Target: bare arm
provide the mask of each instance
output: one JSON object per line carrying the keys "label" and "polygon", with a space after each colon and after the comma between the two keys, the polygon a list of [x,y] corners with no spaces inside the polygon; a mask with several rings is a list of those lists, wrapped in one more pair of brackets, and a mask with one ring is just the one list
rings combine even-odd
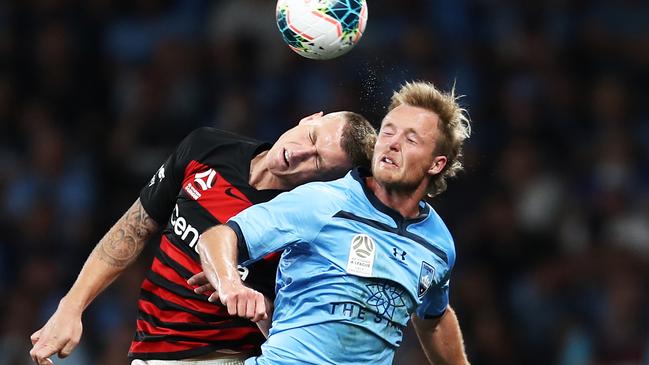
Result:
{"label": "bare arm", "polygon": [[[202,293],[209,294],[211,298],[212,294],[216,291],[213,285],[207,279],[205,272],[201,271],[200,273],[194,275],[187,280],[187,284],[191,286],[195,286],[194,291],[197,295]],[[272,324],[272,316],[274,308],[274,304],[268,297],[264,296],[267,316],[269,317],[267,319],[256,322],[257,326],[265,337],[268,338],[270,328]],[[241,278],[241,272],[239,272],[240,276]],[[214,301],[214,298],[210,300]]]}
{"label": "bare arm", "polygon": [[209,229],[201,235],[198,244],[202,267],[207,278],[215,291],[210,297],[210,301],[220,300],[227,308],[229,314],[251,319],[252,321],[257,322],[268,318],[264,296],[260,293],[243,285],[237,269],[237,238],[235,233],[229,226],[221,225]]}
{"label": "bare arm", "polygon": [[62,298],[56,311],[44,326],[31,336],[33,347],[30,354],[36,364],[51,364],[50,356],[57,353],[62,357],[69,355],[79,342],[82,331],[81,316],[86,307],[138,257],[147,241],[159,228],[153,219],[149,217],[138,199],[105,235],[99,242],[87,259],[70,291]]}
{"label": "bare arm", "polygon": [[436,365],[468,365],[469,363],[465,353],[462,336],[457,318],[450,305],[446,311],[439,319],[427,320],[419,318],[415,313],[412,316],[413,325],[425,353],[430,363]]}
{"label": "bare arm", "polygon": [[83,311],[92,301],[100,293],[136,260],[139,256],[148,240],[159,228],[157,224],[145,211],[138,198],[127,211],[105,235],[95,247],[83,267],[77,279],[68,293],[62,301]]}

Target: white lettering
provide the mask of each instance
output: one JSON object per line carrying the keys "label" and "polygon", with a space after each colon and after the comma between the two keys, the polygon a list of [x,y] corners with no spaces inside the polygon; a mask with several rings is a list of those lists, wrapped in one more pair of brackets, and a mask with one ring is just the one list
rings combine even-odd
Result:
{"label": "white lettering", "polygon": [[172,225],[173,226],[174,226],[176,222],[176,218],[179,216],[179,212],[178,207],[176,204],[173,210],[173,213],[170,220]]}
{"label": "white lettering", "polygon": [[177,235],[181,236],[186,228],[186,220],[182,217],[178,217],[174,226],[174,231]]}
{"label": "white lettering", "polygon": [[198,230],[191,225],[184,217],[180,216],[179,211],[178,205],[175,205],[170,221],[173,228],[173,232],[181,238],[185,243],[191,233],[192,237],[188,244],[192,248],[198,253],[198,248],[196,244],[199,238],[199,234]]}
{"label": "white lettering", "polygon": [[190,225],[188,225],[181,237],[181,239],[186,240],[188,235],[191,233],[193,236],[189,244],[189,246],[194,248],[197,242],[199,237],[199,233],[198,232],[195,228]]}
{"label": "white lettering", "polygon": [[165,177],[164,163],[159,169],[153,176],[150,181],[148,186],[150,187],[154,185],[156,181],[156,176],[158,177],[158,181],[162,181]]}
{"label": "white lettering", "polygon": [[162,181],[165,177],[165,167],[163,164],[159,169],[157,174],[158,176],[159,181]]}

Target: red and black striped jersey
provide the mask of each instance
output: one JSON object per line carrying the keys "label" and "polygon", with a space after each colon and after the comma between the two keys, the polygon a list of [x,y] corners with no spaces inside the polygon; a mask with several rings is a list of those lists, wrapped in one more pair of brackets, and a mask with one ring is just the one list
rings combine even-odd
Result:
{"label": "red and black striped jersey", "polygon": [[[249,185],[250,162],[254,156],[270,148],[269,144],[211,128],[200,128],[186,137],[141,191],[140,200],[147,213],[164,228],[161,240],[150,268],[141,286],[135,336],[129,351],[129,359],[180,359],[198,356],[222,349],[237,351],[257,351],[264,339],[254,322],[238,317],[230,316],[222,305],[208,302],[206,295],[195,294],[185,280],[201,271],[197,247],[199,235],[205,230],[217,224],[224,223],[231,217],[251,205],[270,200],[281,191],[275,190],[257,190]],[[270,297],[274,297],[274,282],[279,256],[265,258],[247,269],[246,284]]]}

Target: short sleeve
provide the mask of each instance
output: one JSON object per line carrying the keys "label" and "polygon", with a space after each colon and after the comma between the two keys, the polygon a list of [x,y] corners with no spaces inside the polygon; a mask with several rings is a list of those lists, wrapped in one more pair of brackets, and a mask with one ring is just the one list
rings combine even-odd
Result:
{"label": "short sleeve", "polygon": [[327,214],[327,208],[332,202],[335,197],[322,191],[323,183],[310,183],[279,195],[271,201],[250,207],[230,219],[228,225],[237,231],[239,242],[240,251],[248,251],[239,253],[239,261],[243,264],[247,264],[261,258],[270,253],[278,251],[298,242],[312,242],[322,227],[325,220],[332,214]]}
{"label": "short sleeve", "polygon": [[148,183],[143,187],[140,193],[140,201],[146,211],[158,224],[162,226],[168,221],[174,206],[184,178],[185,168],[189,162],[192,146],[201,130],[200,128],[191,133],[179,144],[175,150],[155,173]]}
{"label": "short sleeve", "polygon": [[423,298],[422,303],[417,309],[417,317],[424,319],[432,319],[441,316],[445,311],[449,303],[449,282],[447,279],[444,284],[440,286],[434,287],[431,286]]}

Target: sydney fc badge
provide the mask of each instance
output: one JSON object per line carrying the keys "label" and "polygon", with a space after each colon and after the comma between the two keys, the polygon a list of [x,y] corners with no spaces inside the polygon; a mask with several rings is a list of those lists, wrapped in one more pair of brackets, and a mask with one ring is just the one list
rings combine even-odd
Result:
{"label": "sydney fc badge", "polygon": [[434,278],[435,270],[433,266],[425,262],[422,262],[419,278],[418,292],[419,298],[422,298],[432,283]]}

